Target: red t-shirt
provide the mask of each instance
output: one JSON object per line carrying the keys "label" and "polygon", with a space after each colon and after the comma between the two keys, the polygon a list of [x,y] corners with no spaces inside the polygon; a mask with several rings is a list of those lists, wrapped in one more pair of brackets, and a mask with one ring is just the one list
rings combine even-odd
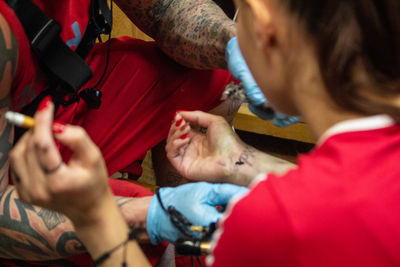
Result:
{"label": "red t-shirt", "polygon": [[268,175],[251,190],[249,194],[231,206],[227,215],[216,235],[213,256],[208,258],[208,264],[216,267],[255,266],[309,266],[313,267],[362,266],[400,266],[400,124],[396,124],[386,116],[377,116],[364,119],[345,122],[333,127],[327,134],[314,151],[299,158],[298,167],[281,177],[274,175]]}
{"label": "red t-shirt", "polygon": [[[19,21],[14,12],[4,1],[0,1],[0,12],[5,18],[15,35],[17,40],[19,53],[18,65],[13,82],[12,89],[13,110],[19,110],[23,107],[31,102],[46,86],[42,86],[46,83],[45,77],[41,75],[35,58],[31,51],[29,42]],[[51,18],[56,19],[62,26],[61,38],[74,50],[81,40],[89,20],[89,14],[90,0],[64,0],[60,1],[48,0],[31,0],[37,5]]]}

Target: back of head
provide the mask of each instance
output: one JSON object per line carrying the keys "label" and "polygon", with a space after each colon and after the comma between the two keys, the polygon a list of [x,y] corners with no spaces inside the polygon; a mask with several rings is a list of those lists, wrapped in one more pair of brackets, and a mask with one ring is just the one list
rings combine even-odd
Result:
{"label": "back of head", "polygon": [[400,0],[283,0],[287,5],[290,12],[298,17],[299,21],[303,23],[305,28],[316,47],[319,59],[320,68],[328,91],[335,102],[343,108],[369,115],[382,114],[388,114],[396,118],[400,118],[400,105],[393,103],[393,99],[400,96]]}

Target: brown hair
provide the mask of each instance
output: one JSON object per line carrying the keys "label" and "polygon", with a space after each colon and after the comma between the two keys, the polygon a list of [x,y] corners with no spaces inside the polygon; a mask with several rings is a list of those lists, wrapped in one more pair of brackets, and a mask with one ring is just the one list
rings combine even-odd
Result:
{"label": "brown hair", "polygon": [[[400,118],[400,108],[383,101],[371,98],[364,92],[372,93],[383,98],[388,98],[399,95],[400,91],[400,0],[284,0],[292,13],[296,14],[314,41],[316,45],[321,71],[329,93],[336,103],[344,108],[370,115],[379,114],[388,114],[398,119]],[[368,77],[368,83],[361,83],[354,73],[361,65]]]}

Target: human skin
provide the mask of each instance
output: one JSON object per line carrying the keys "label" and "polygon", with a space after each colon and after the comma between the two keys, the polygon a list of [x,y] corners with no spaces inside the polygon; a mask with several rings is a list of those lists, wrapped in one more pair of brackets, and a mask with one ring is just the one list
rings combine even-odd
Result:
{"label": "human skin", "polygon": [[[280,2],[272,0],[236,0],[236,4],[239,9],[238,36],[242,52],[258,84],[272,106],[277,110],[287,114],[301,116],[309,127],[316,141],[331,127],[341,121],[359,118],[365,115],[340,107],[332,100],[323,81],[314,44],[295,16],[290,15]],[[192,180],[205,180],[215,182],[227,182],[249,186],[259,173],[272,173],[281,174],[295,166],[278,160],[243,143],[222,119],[200,112],[179,112],[175,118],[171,127],[166,148],[168,157],[174,166],[181,174]],[[208,128],[207,134],[201,134],[191,128],[192,125]],[[395,105],[399,105],[399,96],[384,100]],[[174,123],[183,119],[186,128],[178,127]],[[361,67],[354,72],[358,75],[365,76]]]}
{"label": "human skin", "polygon": [[[14,141],[14,130],[12,125],[6,123],[4,115],[6,111],[11,110],[11,96],[10,91],[14,73],[17,67],[18,45],[14,36],[6,21],[0,14],[0,52],[1,56],[0,67],[1,82],[0,95],[0,190],[1,194],[0,199],[0,232],[5,236],[4,241],[0,243],[0,257],[7,258],[31,260],[42,260],[55,259],[79,254],[84,251],[82,244],[77,237],[71,222],[63,215],[58,213],[23,203],[19,199],[14,187],[8,184],[9,163],[8,156]],[[204,69],[225,68],[225,47],[228,40],[236,34],[236,26],[213,1],[202,0],[198,1],[144,0],[139,1],[117,0],[116,2],[129,17],[142,29],[156,39],[160,47],[170,56],[178,62],[187,66]],[[125,218],[129,223],[145,221],[149,199],[127,199],[117,198],[118,202]],[[9,249],[20,246],[18,250]],[[31,245],[26,245],[29,239]]]}
{"label": "human skin", "polygon": [[270,0],[238,0],[234,2],[241,9],[238,26],[238,36],[241,49],[254,77],[265,95],[275,109],[289,115],[299,115],[307,123],[316,141],[330,127],[340,121],[360,117],[364,115],[338,107],[328,95],[318,63],[318,58],[315,47],[309,35],[295,16],[290,15],[288,10],[278,1]]}
{"label": "human skin", "polygon": [[225,52],[226,45],[230,39],[236,35],[236,24],[226,16],[216,3],[210,0],[140,0],[136,1],[130,0],[114,0],[118,5],[139,28],[150,36],[155,39],[160,48],[168,55],[180,64],[193,68],[200,69],[226,69]]}
{"label": "human skin", "polygon": [[[45,98],[35,115],[35,127],[23,135],[10,154],[10,159],[14,174],[13,178],[20,200],[26,203],[40,206],[48,210],[65,214],[73,223],[76,233],[94,259],[99,258],[104,252],[116,247],[127,239],[129,228],[120,211],[109,186],[107,169],[100,150],[91,140],[83,128],[76,126],[58,125],[58,130],[54,131],[52,121],[54,106],[49,98]],[[134,260],[139,266],[150,266],[146,258],[140,249],[135,238],[127,246]],[[61,156],[55,144],[54,138],[72,151],[72,156],[68,163],[60,162]],[[123,250],[119,249],[106,260],[105,265],[114,266],[121,263],[121,259],[123,255]],[[133,260],[127,262],[132,264]],[[45,170],[54,170],[50,172]]]}
{"label": "human skin", "polygon": [[[287,14],[285,9],[273,0],[252,0],[244,1],[237,0],[236,4],[241,8],[241,14],[239,20],[239,41],[245,57],[258,83],[263,91],[271,101],[275,108],[286,113],[297,115],[302,115],[312,130],[314,136],[317,140],[327,128],[340,121],[347,119],[360,117],[362,115],[340,108],[334,104],[327,94],[317,62],[317,57],[312,42],[308,39],[307,35],[296,20]],[[87,238],[87,244],[93,244],[100,230],[107,234],[106,228],[100,227]],[[128,256],[132,251],[137,252],[136,248],[128,248]]]}

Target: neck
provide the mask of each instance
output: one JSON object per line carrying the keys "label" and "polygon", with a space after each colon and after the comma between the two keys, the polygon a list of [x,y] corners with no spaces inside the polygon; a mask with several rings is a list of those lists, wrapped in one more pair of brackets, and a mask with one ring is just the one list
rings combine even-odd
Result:
{"label": "neck", "polygon": [[328,93],[320,75],[315,70],[312,66],[304,67],[302,73],[296,81],[296,85],[293,86],[295,105],[302,117],[303,121],[307,123],[315,140],[317,140],[330,128],[334,125],[342,121],[364,117],[364,115],[343,109],[334,103]]}
{"label": "neck", "polygon": [[331,103],[322,101],[304,101],[302,105],[301,111],[303,120],[307,123],[315,140],[319,140],[322,135],[330,128],[336,124],[340,122],[352,119],[355,119],[363,117],[363,115],[343,110],[339,108]]}

